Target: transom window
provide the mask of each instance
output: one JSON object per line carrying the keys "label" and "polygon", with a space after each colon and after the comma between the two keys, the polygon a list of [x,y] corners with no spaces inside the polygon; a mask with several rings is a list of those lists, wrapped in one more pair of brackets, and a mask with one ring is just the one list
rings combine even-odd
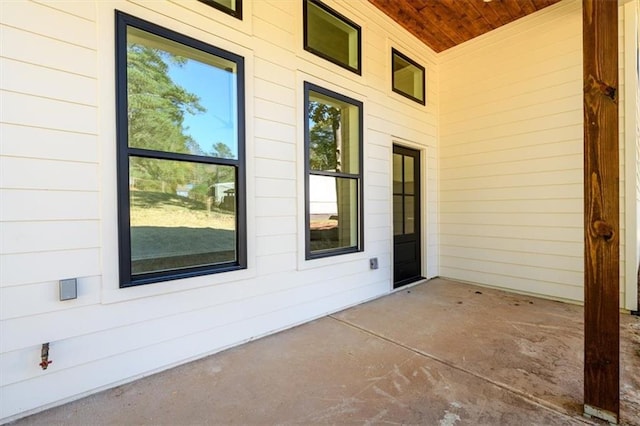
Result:
{"label": "transom window", "polygon": [[317,0],[304,0],[303,6],[304,10],[304,49],[358,74],[361,74],[361,27]]}
{"label": "transom window", "polygon": [[239,19],[242,19],[242,0],[198,0],[202,2],[226,13]]}
{"label": "transom window", "polygon": [[309,83],[304,84],[306,118],[305,123],[306,199],[306,258],[309,259],[359,251],[363,250],[362,187],[362,103],[358,101]]}
{"label": "transom window", "polygon": [[117,11],[117,107],[120,273],[121,287],[238,269],[246,267],[244,155],[243,58]]}
{"label": "transom window", "polygon": [[406,56],[392,48],[392,87],[393,91],[424,105],[426,104],[425,99],[425,68]]}

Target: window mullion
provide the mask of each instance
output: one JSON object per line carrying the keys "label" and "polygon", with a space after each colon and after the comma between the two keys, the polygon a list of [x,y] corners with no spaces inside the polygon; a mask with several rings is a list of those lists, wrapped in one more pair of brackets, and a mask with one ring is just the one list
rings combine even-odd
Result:
{"label": "window mullion", "polygon": [[354,174],[341,172],[327,171],[315,171],[313,170],[309,172],[311,175],[322,176],[355,179],[360,179],[362,175],[358,174]]}
{"label": "window mullion", "polygon": [[194,162],[212,164],[235,166],[239,165],[239,160],[205,156],[171,152],[133,148],[129,147],[128,150],[129,155],[138,157],[149,158],[164,159],[178,161]]}

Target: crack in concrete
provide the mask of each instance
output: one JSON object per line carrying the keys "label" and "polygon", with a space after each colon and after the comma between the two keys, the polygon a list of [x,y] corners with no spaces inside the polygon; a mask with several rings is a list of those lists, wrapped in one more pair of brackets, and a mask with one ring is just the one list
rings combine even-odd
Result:
{"label": "crack in concrete", "polygon": [[536,406],[576,421],[576,420],[586,424],[592,425],[596,424],[584,418],[573,415],[565,410],[561,407],[513,387],[457,365],[437,356],[392,339],[349,321],[339,318],[333,315],[329,315],[328,317],[340,323],[376,338],[377,338],[426,358],[427,358],[456,370],[470,375],[491,384],[523,399]]}

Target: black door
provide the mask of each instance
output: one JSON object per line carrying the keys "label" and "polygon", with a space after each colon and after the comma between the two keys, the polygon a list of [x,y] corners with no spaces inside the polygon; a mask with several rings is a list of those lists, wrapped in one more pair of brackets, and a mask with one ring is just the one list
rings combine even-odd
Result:
{"label": "black door", "polygon": [[420,155],[419,151],[393,145],[393,220],[394,242],[394,289],[423,278],[421,274],[420,204]]}

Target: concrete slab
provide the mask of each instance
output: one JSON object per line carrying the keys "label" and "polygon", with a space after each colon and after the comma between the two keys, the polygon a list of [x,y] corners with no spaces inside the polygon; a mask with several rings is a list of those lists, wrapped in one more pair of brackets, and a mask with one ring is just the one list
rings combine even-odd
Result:
{"label": "concrete slab", "polygon": [[[582,377],[581,308],[442,280],[433,281],[313,322],[83,399],[18,421],[18,425],[99,425],[160,424],[174,425],[227,424],[355,424],[512,425],[565,425],[591,423],[581,417]],[[640,337],[640,319],[625,316],[623,352],[623,419],[629,424],[640,425],[640,385]]]}
{"label": "concrete slab", "polygon": [[[437,279],[376,301],[339,313],[335,317],[416,351],[482,378],[557,411],[573,415],[582,413],[583,387],[583,308],[579,306],[478,287],[441,279]],[[621,417],[627,424],[640,424],[640,318],[621,314]]]}

